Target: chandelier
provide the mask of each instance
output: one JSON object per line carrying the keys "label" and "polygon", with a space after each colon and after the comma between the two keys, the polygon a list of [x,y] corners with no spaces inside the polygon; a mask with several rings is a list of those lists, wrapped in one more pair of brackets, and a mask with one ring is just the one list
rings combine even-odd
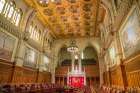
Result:
{"label": "chandelier", "polygon": [[78,46],[76,45],[76,41],[75,40],[71,40],[70,43],[70,44],[67,49],[68,52],[74,53],[78,52]]}
{"label": "chandelier", "polygon": [[46,6],[51,2],[58,4],[62,3],[61,2],[61,0],[38,0],[38,3],[43,6]]}
{"label": "chandelier", "polygon": [[37,1],[41,4],[48,4],[49,2],[49,0],[39,0]]}

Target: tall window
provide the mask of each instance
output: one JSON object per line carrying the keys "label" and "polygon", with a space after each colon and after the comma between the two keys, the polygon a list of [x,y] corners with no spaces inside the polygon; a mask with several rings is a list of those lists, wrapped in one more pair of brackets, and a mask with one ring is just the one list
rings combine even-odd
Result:
{"label": "tall window", "polygon": [[4,0],[0,0],[0,13],[3,14],[7,19],[8,17],[9,22],[10,21],[17,26],[19,25],[21,17],[21,10],[17,9],[14,4],[13,2],[8,2],[7,0],[7,2]]}
{"label": "tall window", "polygon": [[7,2],[3,13],[5,16],[6,18],[9,12],[10,6],[9,2],[8,4]]}
{"label": "tall window", "polygon": [[17,11],[15,9],[14,11],[12,19],[12,22],[15,23],[16,21]]}
{"label": "tall window", "polygon": [[15,24],[17,27],[19,23],[21,18],[21,14],[19,13],[18,12],[16,19]]}
{"label": "tall window", "polygon": [[38,42],[42,39],[40,39],[41,37],[41,32],[37,27],[37,26],[32,23],[31,23],[29,27],[30,38]]}
{"label": "tall window", "polygon": [[12,3],[10,3],[10,8],[8,14],[8,15],[9,20],[12,16],[14,12],[14,7]]}
{"label": "tall window", "polygon": [[33,22],[29,27],[30,38],[32,38],[33,33],[32,35],[33,30],[32,32],[33,28]]}
{"label": "tall window", "polygon": [[3,9],[5,4],[5,0],[0,0],[0,13],[1,13]]}

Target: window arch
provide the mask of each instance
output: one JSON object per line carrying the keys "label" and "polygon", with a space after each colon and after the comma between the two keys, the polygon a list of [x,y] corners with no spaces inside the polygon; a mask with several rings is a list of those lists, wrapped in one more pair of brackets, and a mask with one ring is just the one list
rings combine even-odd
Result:
{"label": "window arch", "polygon": [[21,9],[18,9],[17,12],[16,20],[15,21],[15,25],[18,26],[20,22],[22,13]]}
{"label": "window arch", "polygon": [[22,10],[17,8],[15,2],[12,1],[0,0],[0,14],[3,14],[4,16],[5,17],[10,21],[17,26],[19,25],[21,18],[22,14]]}
{"label": "window arch", "polygon": [[3,11],[4,7],[4,6],[6,2],[5,0],[0,0],[0,13]]}
{"label": "window arch", "polygon": [[10,2],[6,2],[6,5],[5,5],[3,13],[5,17],[7,17],[10,7]]}
{"label": "window arch", "polygon": [[42,39],[41,35],[41,31],[37,25],[35,25],[32,21],[30,25],[29,24],[28,30],[30,34],[30,38],[38,42],[42,40],[41,37]]}
{"label": "window arch", "polygon": [[13,14],[12,21],[14,24],[16,22],[17,10],[18,9],[15,9]]}
{"label": "window arch", "polygon": [[7,15],[10,20],[13,14],[15,9],[14,10],[15,7],[13,6],[15,6],[13,2],[10,2],[10,6],[9,11]]}

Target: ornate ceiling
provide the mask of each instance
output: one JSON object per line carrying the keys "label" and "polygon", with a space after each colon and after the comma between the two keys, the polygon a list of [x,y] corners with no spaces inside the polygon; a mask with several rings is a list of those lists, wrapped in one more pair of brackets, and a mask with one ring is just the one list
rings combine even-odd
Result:
{"label": "ornate ceiling", "polygon": [[105,9],[101,6],[100,1],[101,0],[48,0],[50,1],[44,0],[25,0],[27,4],[28,4],[34,8],[37,12],[38,13],[36,13],[39,19],[51,30],[52,34],[58,38],[66,38],[71,36],[72,35],[80,37],[84,37],[88,35],[93,36],[98,36],[99,32],[97,27],[99,23],[103,21],[105,14]]}

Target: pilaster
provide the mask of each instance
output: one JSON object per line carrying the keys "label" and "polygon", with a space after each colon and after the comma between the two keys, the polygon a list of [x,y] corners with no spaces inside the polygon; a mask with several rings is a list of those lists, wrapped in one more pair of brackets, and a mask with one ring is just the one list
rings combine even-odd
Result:
{"label": "pilaster", "polygon": [[19,40],[16,54],[15,61],[17,66],[23,66],[24,58],[26,46],[25,45],[25,41],[21,40]]}

